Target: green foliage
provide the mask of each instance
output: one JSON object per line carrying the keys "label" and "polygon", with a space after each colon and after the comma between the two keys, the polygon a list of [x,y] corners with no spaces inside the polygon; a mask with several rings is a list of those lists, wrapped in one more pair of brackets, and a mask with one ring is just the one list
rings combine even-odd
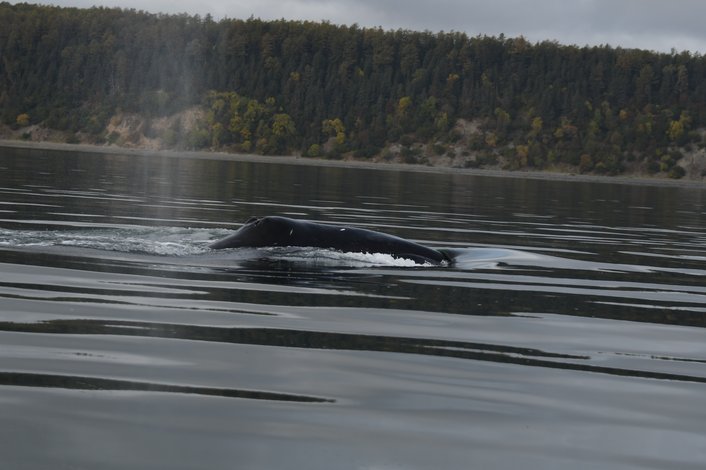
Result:
{"label": "green foliage", "polygon": [[[30,122],[73,133],[103,135],[107,120],[118,111],[152,117],[170,115],[194,105],[202,105],[206,119],[190,131],[171,129],[161,132],[165,144],[197,148],[209,147],[274,154],[302,151],[309,155],[316,144],[320,155],[328,139],[335,138],[334,156],[350,150],[357,155],[373,155],[390,142],[402,139],[416,143],[453,142],[461,138],[452,131],[459,118],[480,123],[480,129],[462,143],[478,165],[492,165],[502,153],[518,168],[568,164],[585,171],[620,172],[628,158],[642,159],[650,167],[671,171],[677,162],[660,159],[672,148],[700,140],[697,130],[706,126],[706,56],[683,53],[661,54],[631,49],[562,46],[550,41],[533,44],[517,39],[448,33],[387,31],[326,23],[224,19],[218,22],[197,16],[151,14],[139,11],[104,8],[83,9],[0,3],[0,118],[6,125],[21,126]],[[409,150],[402,158],[418,160]]]}
{"label": "green foliage", "polygon": [[185,143],[187,148],[191,149],[196,150],[202,149],[208,147],[210,139],[209,134],[207,130],[202,128],[195,128],[188,132]]}
{"label": "green foliage", "polygon": [[594,167],[594,163],[592,157],[588,154],[582,154],[580,157],[579,170],[581,173],[585,173],[593,169]]}
{"label": "green foliage", "polygon": [[443,145],[438,143],[434,143],[432,147],[433,153],[436,155],[443,155],[447,150],[447,148]]}
{"label": "green foliage", "polygon": [[315,158],[317,158],[321,156],[321,149],[319,144],[312,144],[305,153],[304,156]]}
{"label": "green foliage", "polygon": [[80,143],[80,139],[79,138],[76,134],[71,133],[65,138],[65,142],[69,144],[78,144]]}
{"label": "green foliage", "polygon": [[336,143],[340,146],[344,145],[346,140],[345,127],[339,117],[334,119],[327,119],[322,122],[322,132],[326,135],[334,136]]}
{"label": "green foliage", "polygon": [[276,101],[272,98],[267,98],[263,104],[257,100],[244,97],[234,92],[223,92],[209,91],[204,101],[204,105],[207,111],[206,121],[211,146],[215,148],[232,147],[247,152],[251,151],[255,141],[255,150],[262,154],[281,154],[288,153],[291,149],[297,134],[296,126],[292,118],[287,113],[277,112]]}
{"label": "green foliage", "polygon": [[680,166],[676,165],[671,169],[669,173],[669,177],[673,179],[679,179],[685,176],[686,172],[684,168]]}
{"label": "green foliage", "polygon": [[363,147],[355,150],[353,155],[357,158],[363,158],[367,159],[371,158],[380,153],[380,149],[376,147],[372,146],[366,146],[368,147]]}

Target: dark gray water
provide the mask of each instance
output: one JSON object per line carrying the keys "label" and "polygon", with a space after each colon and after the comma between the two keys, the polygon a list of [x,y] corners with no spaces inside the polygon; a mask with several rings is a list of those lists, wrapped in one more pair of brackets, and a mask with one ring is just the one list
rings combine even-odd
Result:
{"label": "dark gray water", "polygon": [[[0,453],[3,469],[512,469],[702,469],[706,459],[706,190],[550,181],[151,157],[82,154],[0,149]],[[211,252],[207,243],[227,235],[251,215],[275,214],[382,230],[431,246],[458,249],[454,265],[434,268],[384,256],[309,249],[250,249]]]}

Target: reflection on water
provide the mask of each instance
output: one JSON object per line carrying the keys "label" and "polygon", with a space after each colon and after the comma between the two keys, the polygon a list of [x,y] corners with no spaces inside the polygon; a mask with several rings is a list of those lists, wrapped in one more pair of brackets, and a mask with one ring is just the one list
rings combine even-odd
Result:
{"label": "reflection on water", "polygon": [[82,377],[62,375],[38,374],[10,372],[0,373],[0,386],[31,387],[42,387],[81,390],[126,391],[159,392],[163,393],[194,394],[208,396],[284,401],[311,403],[324,403],[333,401],[328,399],[270,392],[212,388],[174,385],[140,382],[88,377]]}
{"label": "reflection on water", "polygon": [[[1,149],[0,154],[0,398],[0,449],[9,468],[117,468],[240,468],[511,468],[521,461],[526,468],[700,468],[706,456],[703,399],[706,376],[704,191],[699,189],[582,183],[230,162],[176,158],[109,156]],[[425,266],[384,256],[302,248],[209,251],[207,244],[230,233],[251,216],[271,214],[347,224],[388,232],[454,253],[450,266]]]}

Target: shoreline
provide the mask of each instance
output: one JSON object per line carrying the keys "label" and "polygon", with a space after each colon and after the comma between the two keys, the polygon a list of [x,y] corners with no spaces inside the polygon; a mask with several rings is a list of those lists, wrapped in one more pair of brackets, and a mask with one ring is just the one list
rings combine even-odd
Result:
{"label": "shoreline", "polygon": [[266,156],[254,154],[240,154],[211,151],[199,151],[157,150],[88,144],[74,144],[46,141],[31,141],[0,139],[0,148],[7,148],[69,152],[93,153],[144,157],[189,158],[199,159],[272,164],[298,165],[391,171],[405,171],[444,174],[450,174],[556,181],[619,184],[706,189],[706,185],[703,181],[679,179],[655,178],[636,176],[612,176],[590,175],[544,171],[519,171],[492,169],[464,168],[398,163],[375,162],[358,160],[332,160],[317,158],[290,156]]}

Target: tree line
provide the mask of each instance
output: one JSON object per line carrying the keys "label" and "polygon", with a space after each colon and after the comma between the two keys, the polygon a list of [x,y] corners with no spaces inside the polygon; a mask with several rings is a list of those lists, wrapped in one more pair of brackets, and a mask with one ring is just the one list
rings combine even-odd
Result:
{"label": "tree line", "polygon": [[119,112],[134,112],[153,119],[198,105],[205,115],[198,128],[174,144],[270,154],[300,153],[315,156],[353,152],[360,157],[371,157],[393,142],[408,148],[415,143],[452,143],[460,139],[455,124],[461,119],[479,123],[479,130],[467,143],[467,151],[477,156],[478,165],[503,155],[514,168],[569,164],[586,171],[619,173],[628,161],[646,161],[655,171],[672,169],[679,156],[676,149],[703,143],[698,131],[706,121],[706,58],[687,52],[669,54],[609,47],[568,46],[548,41],[534,44],[520,38],[470,36],[457,32],[420,32],[332,25],[326,22],[276,21],[225,19],[216,22],[210,16],[149,14],[141,11],[106,8],[81,9],[0,2],[0,118],[8,126],[38,123],[53,129],[90,134],[101,140],[110,117]]}

